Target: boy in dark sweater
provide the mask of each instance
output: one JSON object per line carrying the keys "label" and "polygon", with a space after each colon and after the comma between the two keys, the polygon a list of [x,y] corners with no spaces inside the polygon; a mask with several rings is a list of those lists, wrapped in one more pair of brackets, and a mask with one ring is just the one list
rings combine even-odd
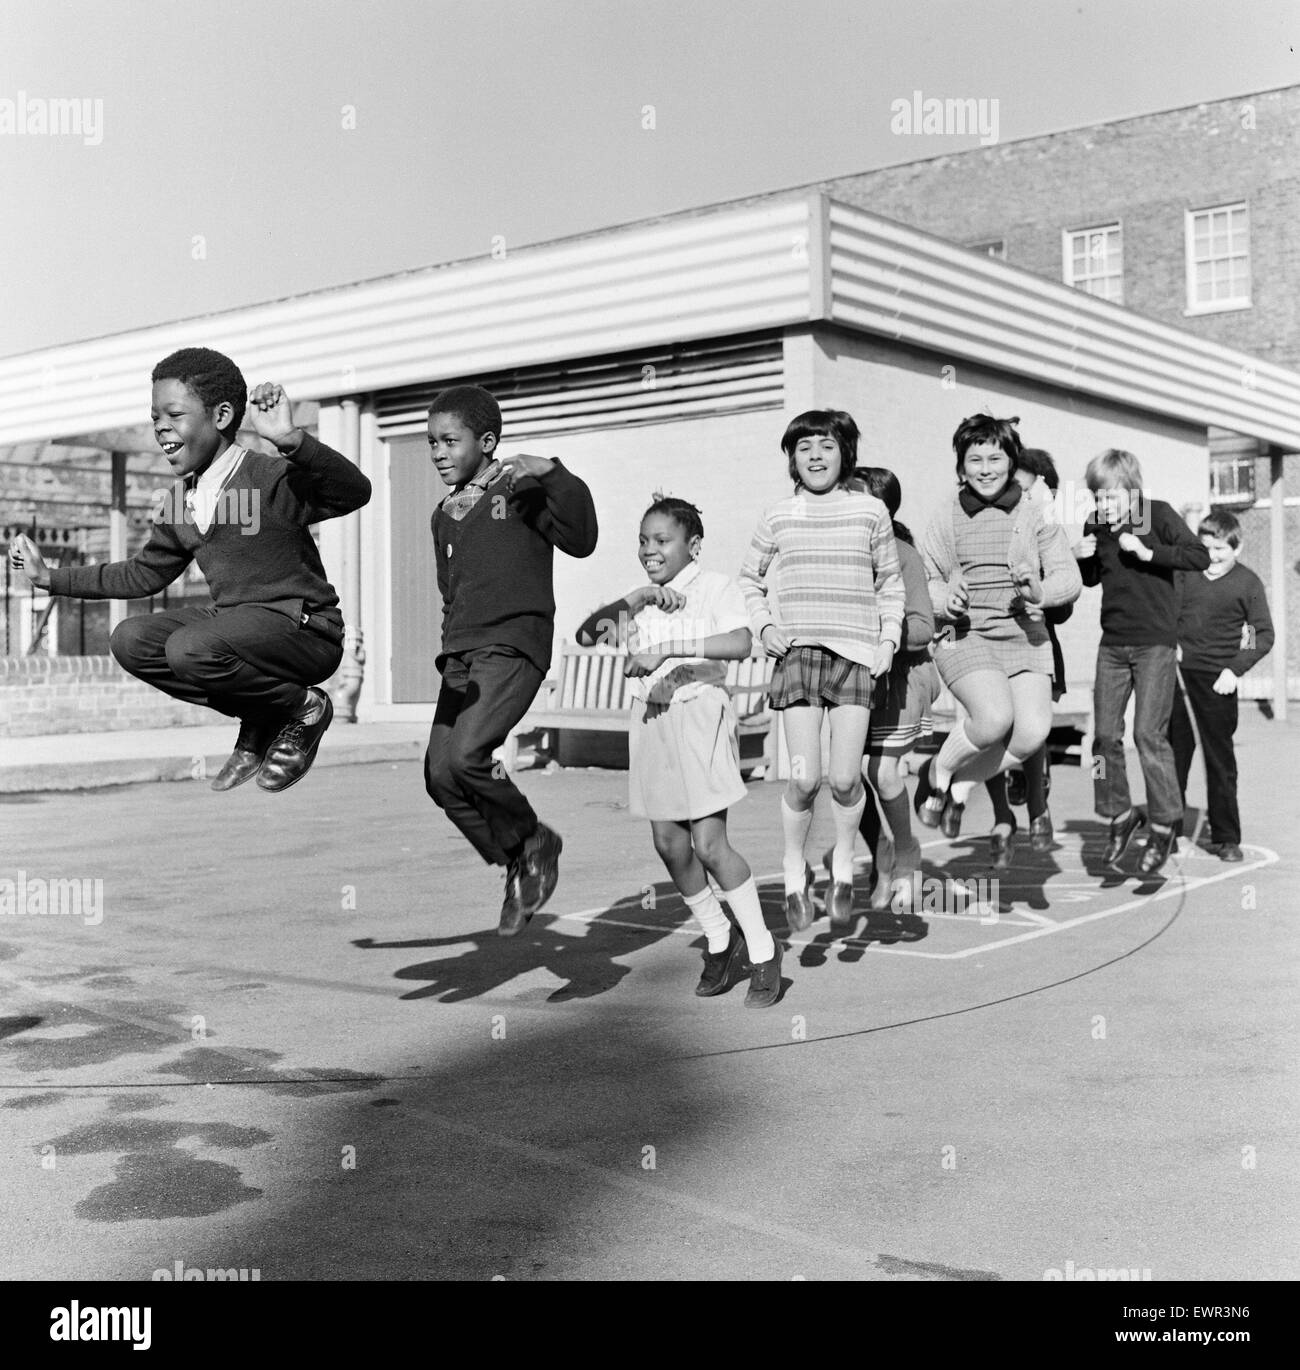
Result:
{"label": "boy in dark sweater", "polygon": [[[1237,562],[1241,538],[1239,521],[1228,511],[1211,511],[1197,530],[1211,560],[1206,571],[1178,573],[1178,646],[1182,687],[1176,690],[1170,729],[1180,791],[1184,796],[1198,733],[1206,767],[1210,840],[1208,849],[1229,863],[1243,860],[1233,737],[1238,723],[1238,686],[1240,677],[1267,655],[1274,643],[1274,630],[1262,582],[1255,573]],[[1196,721],[1194,730],[1187,707]]]}
{"label": "boy in dark sweater", "polygon": [[[11,549],[11,563],[40,588],[72,597],[138,599],[159,592],[196,560],[208,583],[213,605],[130,617],[114,628],[109,650],[126,671],[174,697],[240,719],[239,739],[211,788],[224,792],[256,776],[260,787],[276,793],[298,782],[309,770],[334,712],[329,696],[316,686],[334,673],[342,658],[343,622],[335,590],[328,581],[308,525],[355,511],[370,500],[371,482],[350,462],[294,425],[290,401],[279,385],[264,382],[249,394],[242,375],[230,359],[208,348],[185,348],[168,356],[153,370],[152,419],[155,437],[179,480],[155,508],[149,541],[133,558],[116,563],[49,569],[29,539],[19,538]],[[248,405],[255,430],[279,450],[276,458],[245,450],[234,442]]]}
{"label": "boy in dark sweater", "polygon": [[502,424],[500,407],[487,390],[461,385],[438,394],[429,412],[428,431],[432,461],[450,492],[432,514],[438,586],[444,609],[442,645],[436,664],[443,677],[425,759],[426,791],[488,863],[506,867],[506,894],[497,931],[503,936],[515,936],[555,890],[562,840],[544,824],[492,754],[532,704],[550,665],[554,626],[553,549],[587,557],[596,549],[597,519],[589,488],[557,461],[531,455],[495,460]]}
{"label": "boy in dark sweater", "polygon": [[[1085,476],[1097,507],[1076,550],[1083,584],[1102,586],[1101,629],[1094,689],[1094,788],[1097,813],[1110,821],[1103,861],[1116,866],[1137,830],[1149,822],[1148,838],[1139,862],[1139,873],[1150,877],[1161,870],[1174,846],[1183,808],[1168,731],[1176,678],[1176,571],[1202,571],[1209,563],[1209,553],[1168,503],[1143,496],[1140,464],[1131,453],[1112,448],[1089,462]],[[1124,715],[1130,695],[1135,695],[1134,735],[1146,787],[1147,815],[1131,804],[1124,754]]]}

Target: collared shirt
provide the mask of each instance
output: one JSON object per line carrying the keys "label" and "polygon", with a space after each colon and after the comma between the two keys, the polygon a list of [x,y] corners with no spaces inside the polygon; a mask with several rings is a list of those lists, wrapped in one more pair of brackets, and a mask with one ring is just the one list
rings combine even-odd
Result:
{"label": "collared shirt", "polygon": [[229,479],[233,477],[246,454],[244,449],[233,443],[203,471],[185,494],[185,505],[187,517],[193,520],[199,531],[206,534],[210,529],[216,516],[222,491]]}
{"label": "collared shirt", "polygon": [[499,461],[493,460],[483,471],[457,490],[453,491],[444,498],[439,508],[455,521],[461,521],[475,506],[493,483],[504,474],[504,469]]}
{"label": "collared shirt", "polygon": [[958,500],[963,510],[968,516],[973,517],[983,509],[993,507],[1006,512],[1013,510],[1019,503],[1024,492],[1019,483],[1011,476],[998,495],[991,499],[984,498],[967,483],[963,483],[958,493]]}
{"label": "collared shirt", "polygon": [[730,661],[689,656],[692,646],[702,639],[751,627],[743,593],[737,582],[724,574],[704,570],[694,561],[682,569],[667,585],[687,598],[683,607],[670,611],[653,604],[642,607],[632,619],[627,646],[632,654],[672,651],[686,654],[670,656],[650,676],[633,678],[633,687],[640,699],[664,704],[693,698],[708,687],[725,685]]}

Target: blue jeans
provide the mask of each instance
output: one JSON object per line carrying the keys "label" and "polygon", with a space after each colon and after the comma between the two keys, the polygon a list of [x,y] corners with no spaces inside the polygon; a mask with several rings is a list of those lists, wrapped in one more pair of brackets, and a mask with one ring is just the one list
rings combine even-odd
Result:
{"label": "blue jeans", "polygon": [[1131,804],[1124,749],[1124,715],[1130,695],[1135,695],[1134,737],[1145,783],[1149,820],[1164,827],[1182,822],[1183,807],[1169,730],[1176,680],[1176,649],[1172,646],[1103,646],[1099,647],[1094,688],[1094,737],[1093,742],[1095,807],[1098,814],[1111,819],[1125,812]]}

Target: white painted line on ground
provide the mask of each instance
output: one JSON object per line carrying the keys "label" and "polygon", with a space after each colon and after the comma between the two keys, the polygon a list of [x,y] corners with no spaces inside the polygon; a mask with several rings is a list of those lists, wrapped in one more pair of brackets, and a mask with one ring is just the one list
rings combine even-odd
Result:
{"label": "white painted line on ground", "polygon": [[1187,894],[1198,888],[1221,881],[1235,878],[1279,861],[1278,854],[1266,848],[1251,845],[1242,849],[1263,853],[1263,859],[1226,870],[1217,874],[1172,882],[1160,891],[1128,901],[1112,908],[1104,909],[1028,933],[956,952],[945,954],[948,959],[960,959],[1024,942],[1113,916],[1169,898],[1177,894]]}

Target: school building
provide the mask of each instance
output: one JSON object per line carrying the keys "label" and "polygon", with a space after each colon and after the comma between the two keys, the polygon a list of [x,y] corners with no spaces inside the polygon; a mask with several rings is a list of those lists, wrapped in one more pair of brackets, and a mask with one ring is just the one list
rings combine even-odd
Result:
{"label": "school building", "polygon": [[[837,200],[907,223],[1277,366],[1300,370],[1300,85],[1285,87],[901,164],[823,182],[816,187]],[[1226,426],[1210,426],[1210,502],[1232,510],[1243,524],[1243,560],[1260,574],[1276,607],[1284,597],[1288,606],[1289,678],[1292,698],[1300,691],[1300,568],[1300,468],[1281,459],[1287,449]],[[1249,684],[1256,693],[1265,689],[1263,667]],[[921,139],[901,137],[902,154]],[[1061,451],[1071,467],[1084,454]]]}
{"label": "school building", "polygon": [[[326,565],[341,594],[350,634],[339,684],[366,720],[428,718],[435,695],[440,613],[428,519],[443,490],[426,454],[425,414],[431,396],[449,382],[481,382],[500,398],[507,422],[502,448],[559,457],[592,487],[602,527],[597,552],[583,562],[556,555],[557,639],[568,638],[591,609],[644,579],[635,555],[638,518],[657,490],[686,496],[703,509],[706,566],[736,572],[762,507],[790,492],[779,436],[794,414],[814,406],[850,409],[864,431],[861,460],[895,468],[905,491],[901,515],[917,532],[956,488],[951,436],[960,418],[983,409],[1019,417],[1026,442],[1056,452],[1067,481],[1101,448],[1123,445],[1139,453],[1151,488],[1178,507],[1209,501],[1208,433],[1217,427],[1249,437],[1270,452],[1296,452],[1300,423],[1300,373],[814,190],[744,204],[717,206],[517,250],[0,360],[0,442],[11,453],[76,454],[77,465],[113,472],[109,556],[122,555],[145,530],[131,525],[131,482],[158,481],[159,467],[147,415],[151,366],[178,346],[210,345],[236,358],[250,383],[277,379],[303,408],[299,419],[364,469],[376,491],[366,510],[318,528]],[[129,683],[93,653],[81,658],[106,704],[64,706],[48,691],[44,709],[27,707],[57,670],[57,658],[10,658],[0,679],[0,733],[134,725],[135,709],[206,718]],[[1090,686],[1097,635],[1097,593],[1086,592],[1062,637],[1072,684]],[[1067,514],[1076,525],[1086,512],[1067,485]]]}

